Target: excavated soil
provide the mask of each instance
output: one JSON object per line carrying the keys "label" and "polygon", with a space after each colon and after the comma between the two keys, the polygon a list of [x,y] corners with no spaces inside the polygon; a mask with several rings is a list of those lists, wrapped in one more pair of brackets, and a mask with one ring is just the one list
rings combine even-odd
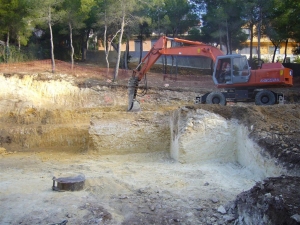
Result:
{"label": "excavated soil", "polygon": [[[50,73],[49,61],[18,64],[0,65],[0,209],[0,224],[166,224],[300,224],[300,179],[300,130],[299,81],[296,77],[294,88],[280,90],[285,94],[285,104],[270,106],[256,106],[252,103],[230,103],[226,106],[212,105],[195,105],[194,100],[196,96],[214,88],[210,75],[168,75],[164,76],[153,72],[147,76],[149,89],[145,95],[139,98],[143,111],[136,113],[127,113],[127,81],[132,71],[120,71],[118,82],[112,82],[112,72],[92,65],[76,65],[72,71],[69,64],[57,61],[56,74]],[[86,180],[82,191],[52,191],[52,178],[74,176],[79,174],[84,175]]]}

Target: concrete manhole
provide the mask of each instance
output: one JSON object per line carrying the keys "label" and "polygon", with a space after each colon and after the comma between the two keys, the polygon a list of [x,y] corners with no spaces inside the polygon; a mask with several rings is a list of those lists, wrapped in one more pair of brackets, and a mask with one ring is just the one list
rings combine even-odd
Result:
{"label": "concrete manhole", "polygon": [[85,176],[81,174],[75,176],[61,177],[59,178],[53,177],[53,183],[52,190],[57,191],[79,191],[83,189],[85,182]]}

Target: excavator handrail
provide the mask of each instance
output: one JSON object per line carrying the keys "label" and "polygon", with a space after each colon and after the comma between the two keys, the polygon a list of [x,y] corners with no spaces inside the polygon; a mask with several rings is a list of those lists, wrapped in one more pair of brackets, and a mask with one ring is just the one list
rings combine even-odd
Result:
{"label": "excavator handrail", "polygon": [[180,43],[184,43],[192,45],[205,45],[203,42],[193,41],[188,40],[184,39],[175,38],[165,37],[167,40],[178,42]]}

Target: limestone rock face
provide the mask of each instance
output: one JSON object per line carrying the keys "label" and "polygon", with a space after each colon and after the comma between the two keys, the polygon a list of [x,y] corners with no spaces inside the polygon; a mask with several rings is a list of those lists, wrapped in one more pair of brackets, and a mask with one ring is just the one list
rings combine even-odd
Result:
{"label": "limestone rock face", "polygon": [[196,163],[210,161],[225,163],[237,163],[255,173],[259,179],[263,179],[269,176],[279,176],[286,173],[285,169],[277,163],[275,158],[273,157],[248,136],[250,132],[246,126],[242,124],[235,118],[227,119],[219,114],[199,108],[193,108],[183,107],[173,111],[170,117],[170,125],[171,135],[170,152],[171,156],[177,161],[183,163]]}
{"label": "limestone rock face", "polygon": [[109,112],[107,113],[103,112],[94,114],[91,118],[89,130],[89,150],[101,154],[114,154],[137,153],[146,153],[158,151],[168,151],[170,144],[170,134],[168,113],[152,112],[129,113],[125,112]]}
{"label": "limestone rock face", "polygon": [[72,109],[77,108],[89,108],[103,106],[109,106],[122,105],[127,106],[123,96],[118,89],[112,91],[107,87],[96,85],[92,88],[88,88],[88,83],[85,85],[77,85],[71,76],[60,74],[60,77],[55,80],[50,79],[51,74],[40,74],[22,75],[18,74],[7,76],[0,73],[0,110],[10,111],[17,107],[21,112],[27,108],[43,109],[48,108],[52,110],[64,108]]}
{"label": "limestone rock face", "polygon": [[[9,151],[45,150],[47,149],[61,151],[65,150],[78,152],[87,150],[89,121],[92,114],[102,108],[113,107],[117,105],[125,110],[126,102],[124,102],[123,91],[116,88],[112,92],[110,88],[97,85],[92,89],[85,86],[81,87],[75,83],[74,77],[61,74],[54,75],[49,73],[41,74],[0,74],[0,145],[4,147]],[[52,76],[57,76],[55,80]]]}
{"label": "limestone rock face", "polygon": [[171,156],[178,161],[183,163],[196,162],[211,160],[216,160],[220,159],[224,162],[231,162],[236,161],[236,137],[237,123],[233,121],[228,121],[221,116],[201,109],[193,110],[182,108],[181,109],[174,111],[171,117]]}

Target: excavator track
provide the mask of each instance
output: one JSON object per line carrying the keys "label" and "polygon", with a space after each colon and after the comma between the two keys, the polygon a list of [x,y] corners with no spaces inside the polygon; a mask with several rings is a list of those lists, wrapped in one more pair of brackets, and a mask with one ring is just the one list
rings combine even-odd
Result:
{"label": "excavator track", "polygon": [[139,81],[138,82],[138,77],[133,76],[129,79],[128,84],[128,111],[135,112],[135,111],[139,111],[141,110],[139,102],[136,99],[138,85]]}

